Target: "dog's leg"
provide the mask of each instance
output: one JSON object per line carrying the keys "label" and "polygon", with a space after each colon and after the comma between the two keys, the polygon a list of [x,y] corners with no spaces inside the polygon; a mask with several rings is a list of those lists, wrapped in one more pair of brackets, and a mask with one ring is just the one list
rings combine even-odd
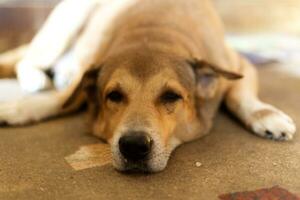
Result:
{"label": "dog's leg", "polygon": [[229,109],[248,127],[256,134],[263,137],[271,139],[280,140],[288,140],[292,139],[294,134],[295,134],[296,128],[294,123],[290,117],[278,109],[273,106],[263,102],[258,98],[257,73],[255,67],[253,66],[244,59],[236,54],[235,52],[232,52],[233,59],[235,59],[235,63],[239,63],[241,71],[244,76],[244,78],[234,83],[229,90],[226,99],[226,103]]}
{"label": "dog's leg", "polygon": [[[70,81],[68,87],[62,87],[62,90],[34,94],[27,96],[22,99],[11,102],[0,103],[0,122],[9,124],[10,125],[21,125],[51,117],[67,113],[76,110],[82,103],[84,99],[82,96],[78,98],[69,105],[64,108],[65,103],[76,89],[84,74],[93,64],[97,63],[98,60],[105,51],[110,40],[115,26],[114,20],[131,5],[137,0],[116,0],[110,2],[95,14],[89,22],[86,28],[79,38],[75,45],[73,52],[68,62],[74,65],[72,77],[68,74],[62,79],[66,81]],[[62,81],[62,85],[64,85],[64,81]]]}
{"label": "dog's leg", "polygon": [[67,59],[63,60],[59,65],[67,65],[72,67],[63,67],[57,66],[55,69],[54,85],[55,83],[56,88],[61,89],[67,87],[74,82],[78,81],[87,70],[94,65],[99,63],[110,43],[113,36],[113,32],[115,31],[115,20],[124,12],[138,0],[109,0],[109,2],[98,8],[98,9],[93,16],[89,21],[86,26],[82,34],[78,38],[77,42],[72,49],[68,54]]}
{"label": "dog's leg", "polygon": [[17,76],[23,90],[30,93],[49,88],[51,85],[50,81],[43,70],[47,69],[56,62],[56,61],[63,53],[70,44],[75,38],[84,24],[88,17],[95,8],[97,1],[81,1],[65,0],[58,5],[51,14],[42,28],[32,41],[24,57],[17,65]]}

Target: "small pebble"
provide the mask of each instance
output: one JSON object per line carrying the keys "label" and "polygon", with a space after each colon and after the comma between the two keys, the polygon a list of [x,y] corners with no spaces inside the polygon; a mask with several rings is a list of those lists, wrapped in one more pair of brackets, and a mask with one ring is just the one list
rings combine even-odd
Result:
{"label": "small pebble", "polygon": [[201,162],[197,162],[195,163],[196,167],[198,167],[202,166],[202,163]]}

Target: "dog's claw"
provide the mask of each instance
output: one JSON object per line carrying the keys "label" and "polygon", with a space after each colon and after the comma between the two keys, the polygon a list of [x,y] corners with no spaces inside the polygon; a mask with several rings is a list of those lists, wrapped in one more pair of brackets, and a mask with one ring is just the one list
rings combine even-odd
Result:
{"label": "dog's claw", "polygon": [[273,133],[268,130],[266,132],[265,130],[266,137],[271,138],[273,137]]}

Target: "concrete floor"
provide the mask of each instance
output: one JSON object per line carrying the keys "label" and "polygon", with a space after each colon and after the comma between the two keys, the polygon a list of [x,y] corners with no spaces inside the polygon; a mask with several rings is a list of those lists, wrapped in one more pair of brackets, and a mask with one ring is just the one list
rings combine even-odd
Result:
{"label": "concrete floor", "polygon": [[[86,132],[83,113],[61,118],[54,119],[31,126],[12,128],[0,128],[0,200],[28,199],[32,200],[43,199],[129,199],[183,199],[212,200],[217,199],[220,194],[271,187],[277,185],[287,189],[292,192],[300,195],[300,134],[296,135],[294,140],[290,142],[275,142],[256,137],[246,130],[234,119],[222,111],[216,118],[213,132],[204,138],[182,146],[175,151],[171,158],[167,169],[161,173],[150,175],[133,174],[129,175],[119,173],[112,168],[111,164],[77,171],[70,166],[64,158],[78,150],[80,146],[99,143],[100,141]],[[260,70],[262,90],[261,95],[262,99],[279,107],[292,116],[300,128],[300,79],[290,77],[284,74],[276,72],[271,68],[267,67]],[[195,162],[201,162],[202,166],[196,167]]]}

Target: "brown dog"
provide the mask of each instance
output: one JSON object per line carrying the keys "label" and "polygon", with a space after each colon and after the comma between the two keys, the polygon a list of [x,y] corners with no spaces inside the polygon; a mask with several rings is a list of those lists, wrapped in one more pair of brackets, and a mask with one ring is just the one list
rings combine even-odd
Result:
{"label": "brown dog", "polygon": [[[224,33],[221,22],[208,0],[146,0],[140,1],[128,0],[122,2],[115,0],[116,4],[106,3],[102,9],[95,9],[90,18],[84,17],[89,22],[73,46],[67,63],[78,67],[76,72],[69,86],[62,90],[43,93],[37,93],[35,97],[30,97],[18,104],[21,114],[11,110],[17,110],[16,106],[8,111],[9,103],[0,106],[0,120],[10,124],[22,124],[75,110],[83,101],[88,101],[93,133],[107,141],[111,144],[115,167],[120,170],[138,170],[154,172],[163,170],[173,149],[180,144],[193,140],[207,134],[212,126],[213,118],[220,104],[224,99],[229,109],[248,127],[257,135],[278,140],[291,140],[296,130],[294,123],[288,116],[272,106],[261,102],[257,96],[257,75],[254,67],[238,54],[227,46],[224,41]],[[40,55],[36,43],[42,43],[45,37],[42,33],[29,47],[27,54],[16,67],[21,84],[25,85],[28,66],[34,69],[36,73],[42,73],[42,69],[47,69],[55,62],[45,55],[47,61],[31,61]],[[42,111],[38,111],[34,114],[29,114],[29,110],[34,113],[32,105],[39,102]],[[104,25],[96,27],[103,22],[103,15],[106,11],[109,21]],[[55,47],[51,51],[45,50],[46,55],[53,55]],[[44,85],[37,89],[45,88],[48,83],[44,81]],[[60,47],[62,53],[66,48]],[[59,69],[55,75],[59,74]]]}

